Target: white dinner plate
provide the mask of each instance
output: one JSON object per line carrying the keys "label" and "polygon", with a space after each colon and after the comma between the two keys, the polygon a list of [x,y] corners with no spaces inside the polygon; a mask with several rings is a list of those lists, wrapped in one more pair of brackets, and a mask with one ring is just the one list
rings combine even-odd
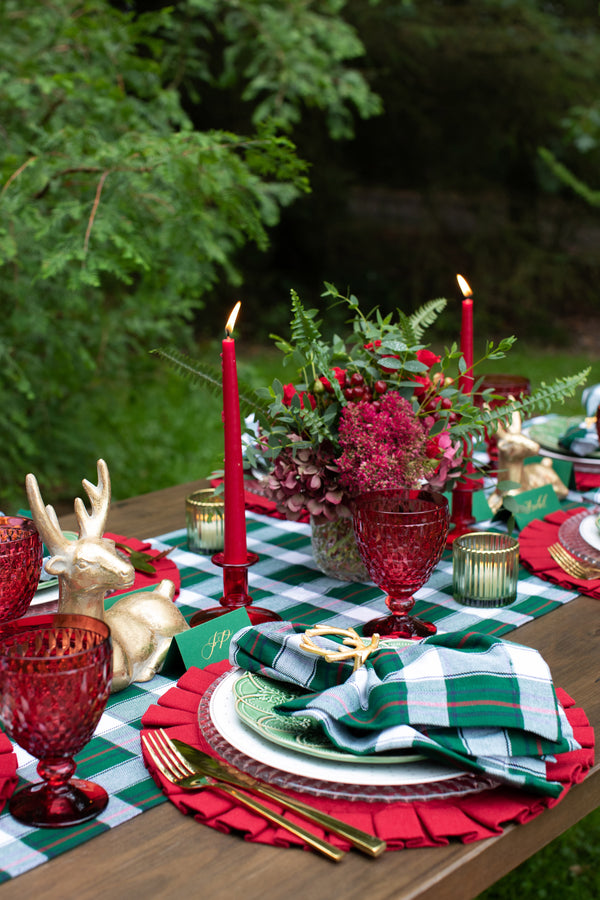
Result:
{"label": "white dinner plate", "polygon": [[238,669],[228,673],[215,688],[210,699],[210,715],[215,728],[229,744],[259,762],[292,774],[317,780],[354,785],[404,785],[421,784],[455,778],[460,773],[459,769],[425,760],[412,763],[394,764],[368,764],[320,759],[272,743],[253,731],[241,721],[237,713],[233,684],[246,673]]}
{"label": "white dinner plate", "polygon": [[589,515],[582,520],[579,525],[579,530],[582,538],[595,549],[600,551],[600,532],[597,525],[598,517],[598,513]]}

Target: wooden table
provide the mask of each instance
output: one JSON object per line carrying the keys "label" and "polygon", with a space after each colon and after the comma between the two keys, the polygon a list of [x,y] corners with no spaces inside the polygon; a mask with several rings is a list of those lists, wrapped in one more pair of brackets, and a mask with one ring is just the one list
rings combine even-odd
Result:
{"label": "wooden table", "polygon": [[[340,864],[332,864],[313,853],[262,846],[207,828],[182,815],[171,803],[165,803],[16,878],[0,887],[0,899],[71,900],[134,900],[138,898],[230,900],[289,900],[304,896],[316,900],[332,900],[335,896],[349,900],[469,900],[600,805],[600,768],[597,764],[582,785],[575,786],[561,803],[524,826],[510,826],[498,837],[467,845],[458,843],[443,847],[389,852],[376,861],[351,851]],[[600,604],[591,598],[581,597],[511,633],[508,637],[538,649],[550,665],[556,684],[568,691],[587,714],[596,731],[600,721],[599,665],[600,655]],[[184,527],[185,496],[203,485],[197,482],[113,503],[108,522],[109,530],[141,539]],[[74,528],[74,516],[62,518],[63,528]]]}

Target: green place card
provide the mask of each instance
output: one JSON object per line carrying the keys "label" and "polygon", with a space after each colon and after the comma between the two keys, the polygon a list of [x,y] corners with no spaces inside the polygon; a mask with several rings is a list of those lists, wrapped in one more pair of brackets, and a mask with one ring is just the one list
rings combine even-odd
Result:
{"label": "green place card", "polygon": [[472,514],[477,522],[484,521],[492,518],[493,514],[489,506],[485,492],[481,490],[473,492],[472,505]]}
{"label": "green place card", "polygon": [[521,530],[530,522],[536,519],[542,519],[550,513],[557,511],[560,507],[560,502],[552,486],[547,485],[511,496],[504,497],[504,507],[509,510],[514,516],[517,527]]}
{"label": "green place card", "polygon": [[161,672],[177,674],[192,667],[204,668],[208,665],[228,658],[231,638],[241,629],[251,624],[247,611],[243,607],[213,619],[174,636]]}
{"label": "green place card", "polygon": [[[552,458],[552,467],[556,474],[567,488],[575,489],[574,467],[573,462],[567,459],[556,459]],[[542,462],[545,458],[539,455],[528,458],[525,462],[525,466],[535,463]]]}

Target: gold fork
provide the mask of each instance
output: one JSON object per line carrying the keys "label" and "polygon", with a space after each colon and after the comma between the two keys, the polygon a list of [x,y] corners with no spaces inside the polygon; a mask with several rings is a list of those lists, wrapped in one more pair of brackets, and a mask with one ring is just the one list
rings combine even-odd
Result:
{"label": "gold fork", "polygon": [[579,561],[565,550],[560,543],[553,543],[548,549],[551,556],[563,570],[573,577],[582,580],[591,580],[600,578],[600,568]]}
{"label": "gold fork", "polygon": [[299,837],[309,845],[332,861],[339,862],[345,855],[344,851],[321,839],[307,830],[280,815],[239,790],[234,786],[197,775],[191,778],[189,768],[185,762],[181,763],[179,755],[158,732],[146,732],[142,737],[149,756],[166,779],[184,790],[216,789],[232,797],[240,804],[257,813],[269,821]]}

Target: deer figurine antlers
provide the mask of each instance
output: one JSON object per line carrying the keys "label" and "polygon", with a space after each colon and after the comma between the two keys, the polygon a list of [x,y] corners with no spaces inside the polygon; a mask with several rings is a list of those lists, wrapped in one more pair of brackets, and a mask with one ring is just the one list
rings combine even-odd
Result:
{"label": "deer figurine antlers", "polygon": [[69,541],[62,532],[54,508],[49,505],[44,507],[38,484],[34,475],[28,474],[26,478],[26,491],[35,524],[50,554],[50,558],[45,565],[46,571],[59,578],[59,612],[88,615],[100,619],[104,619],[104,599],[108,590],[130,587],[134,580],[134,570],[132,564],[117,554],[114,542],[102,537],[109,511],[111,494],[108,468],[104,460],[97,460],[98,482],[97,487],[84,479],[82,483],[91,502],[92,512],[88,513],[81,498],[76,498],[74,505],[79,528],[79,540]]}
{"label": "deer figurine antlers", "polygon": [[106,463],[101,459],[97,461],[98,484],[94,485],[85,479],[81,482],[92,505],[89,514],[81,498],[75,498],[74,507],[79,529],[79,538],[72,542],[63,533],[53,506],[44,506],[36,477],[29,473],[26,478],[26,491],[35,525],[50,554],[50,558],[45,565],[46,571],[57,576],[59,581],[58,611],[62,613],[81,614],[104,620],[110,626],[113,646],[113,693],[121,690],[133,681],[148,681],[161,669],[173,636],[190,628],[173,601],[175,587],[172,581],[164,580],[152,591],[144,591],[126,595],[105,612],[104,600],[108,591],[130,587],[134,581],[134,567],[116,551],[115,542],[103,536],[110,506],[111,492],[109,472]]}

